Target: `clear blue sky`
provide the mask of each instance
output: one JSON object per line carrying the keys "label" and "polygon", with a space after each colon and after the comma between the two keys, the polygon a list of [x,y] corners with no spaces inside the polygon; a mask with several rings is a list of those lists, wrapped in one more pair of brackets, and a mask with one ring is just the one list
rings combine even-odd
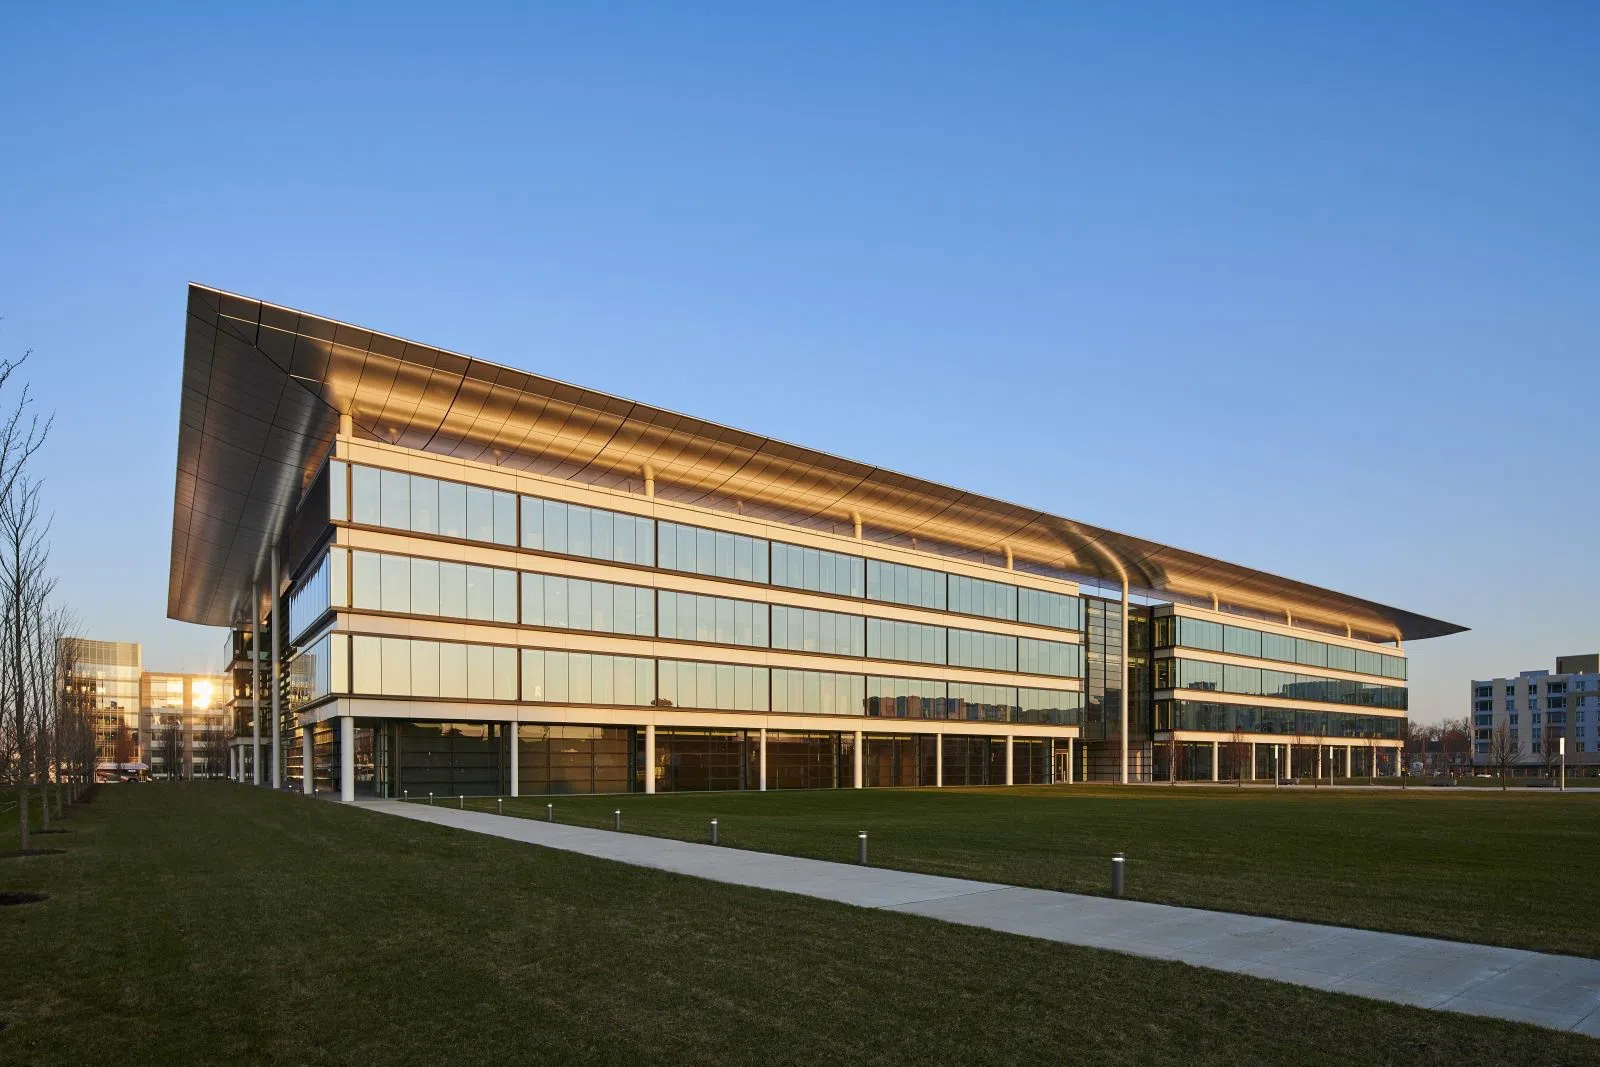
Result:
{"label": "clear blue sky", "polygon": [[36,350],[33,380],[59,422],[45,459],[63,589],[95,637],[143,640],[149,665],[195,671],[219,666],[222,633],[164,621],[184,300],[191,279],[397,333],[1458,621],[1473,633],[1412,646],[1415,717],[1464,713],[1468,678],[1551,665],[1555,654],[1600,649],[1596,400],[1600,390],[1600,4],[1035,4],[541,5],[539,9],[277,6],[252,17],[218,4],[182,8],[27,5],[0,16],[0,354]]}

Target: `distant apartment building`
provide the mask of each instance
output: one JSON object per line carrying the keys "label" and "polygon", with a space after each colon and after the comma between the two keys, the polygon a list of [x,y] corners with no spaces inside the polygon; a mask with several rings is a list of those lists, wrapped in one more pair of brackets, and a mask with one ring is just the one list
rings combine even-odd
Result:
{"label": "distant apartment building", "polygon": [[1565,739],[1567,769],[1600,770],[1600,653],[1557,657],[1554,671],[1538,670],[1522,671],[1517,677],[1474,680],[1471,684],[1474,764],[1485,767],[1494,764],[1494,738],[1505,727],[1515,753],[1512,765],[1519,773],[1542,773],[1549,763],[1560,758],[1560,742]]}
{"label": "distant apartment building", "polygon": [[63,682],[88,711],[94,734],[97,770],[104,778],[124,774],[148,774],[154,777],[220,777],[227,773],[227,742],[234,729],[229,716],[233,684],[229,676],[144,671],[141,643],[74,638],[62,644]]}
{"label": "distant apartment building", "polygon": [[97,765],[113,770],[117,764],[133,764],[140,761],[141,690],[142,652],[140,643],[80,639],[72,639],[69,652],[63,645],[64,682],[72,688],[90,716],[94,735]]}
{"label": "distant apartment building", "polygon": [[223,777],[228,771],[228,741],[233,731],[230,707],[230,679],[225,675],[178,674],[144,671],[141,678],[140,736],[142,758],[152,777],[174,779]]}

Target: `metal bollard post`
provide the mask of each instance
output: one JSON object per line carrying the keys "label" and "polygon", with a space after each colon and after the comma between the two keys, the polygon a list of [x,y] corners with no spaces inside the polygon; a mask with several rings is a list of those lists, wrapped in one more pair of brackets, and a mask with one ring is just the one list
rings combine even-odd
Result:
{"label": "metal bollard post", "polygon": [[547,822],[554,822],[553,809],[553,803],[547,803]]}
{"label": "metal bollard post", "polygon": [[503,815],[503,798],[497,798],[497,815]]}
{"label": "metal bollard post", "polygon": [[458,807],[462,810],[464,810],[464,803],[465,799],[464,795],[458,795]]}
{"label": "metal bollard post", "polygon": [[433,798],[434,794],[430,791],[428,794],[428,803],[431,807],[433,803]]}
{"label": "metal bollard post", "polygon": [[403,801],[409,801],[409,790],[403,790]]}
{"label": "metal bollard post", "polygon": [[867,843],[868,835],[866,831],[860,831],[858,834],[858,863],[862,865],[866,865],[868,861],[867,856]]}
{"label": "metal bollard post", "polygon": [[719,831],[718,820],[714,818],[710,820],[710,843],[716,846],[719,842]]}
{"label": "metal bollard post", "polygon": [[621,813],[619,808],[613,812],[614,820],[614,831],[621,831],[622,827]]}
{"label": "metal bollard post", "polygon": [[1115,853],[1111,862],[1111,894],[1116,897],[1123,897],[1125,888],[1125,858],[1123,853]]}

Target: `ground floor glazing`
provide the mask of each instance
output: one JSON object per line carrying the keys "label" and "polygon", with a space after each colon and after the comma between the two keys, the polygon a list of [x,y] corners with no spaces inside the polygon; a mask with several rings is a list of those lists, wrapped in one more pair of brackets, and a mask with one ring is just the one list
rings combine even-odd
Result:
{"label": "ground floor glazing", "polygon": [[[659,726],[648,739],[646,728],[632,726],[352,719],[348,731],[336,717],[310,727],[311,792],[341,793],[343,769],[348,766],[356,796],[397,798],[728,790],[852,788],[857,784],[856,732]],[[1012,737],[1008,756],[1006,735],[905,733],[861,733],[860,784],[864,787],[1025,785],[1067,780],[1067,738]],[[283,776],[287,787],[304,790],[305,738],[298,729],[281,738]],[[245,781],[249,779],[249,741],[239,748]],[[263,767],[270,763],[270,739],[263,739]],[[347,765],[342,749],[347,735],[352,749]]]}

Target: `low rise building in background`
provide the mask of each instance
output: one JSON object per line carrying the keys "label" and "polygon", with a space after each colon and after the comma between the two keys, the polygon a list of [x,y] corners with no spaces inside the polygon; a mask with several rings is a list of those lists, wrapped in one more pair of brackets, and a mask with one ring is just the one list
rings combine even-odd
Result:
{"label": "low rise building in background", "polygon": [[1513,774],[1544,775],[1553,772],[1561,763],[1561,742],[1565,740],[1565,762],[1569,773],[1600,774],[1600,653],[1557,657],[1554,671],[1527,670],[1514,677],[1472,681],[1473,763],[1480,768],[1495,768],[1504,760]]}
{"label": "low rise building in background", "polygon": [[231,718],[232,684],[230,676],[144,671],[140,643],[64,638],[60,651],[64,686],[87,709],[94,732],[97,776],[102,780],[135,777],[187,779],[225,776],[228,772],[228,738],[234,733]]}

